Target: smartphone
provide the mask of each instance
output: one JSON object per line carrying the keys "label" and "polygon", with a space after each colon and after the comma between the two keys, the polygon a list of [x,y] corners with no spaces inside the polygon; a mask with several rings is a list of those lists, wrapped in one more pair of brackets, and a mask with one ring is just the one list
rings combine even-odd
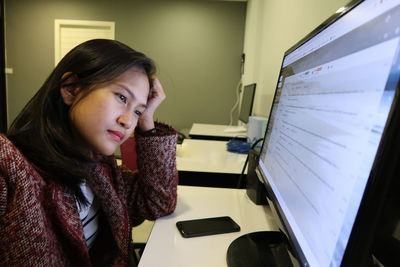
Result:
{"label": "smartphone", "polygon": [[186,238],[202,236],[219,234],[232,232],[236,232],[240,231],[240,226],[228,216],[224,216],[220,217],[216,217],[197,219],[192,220],[178,221],[176,224],[177,227],[182,236]]}

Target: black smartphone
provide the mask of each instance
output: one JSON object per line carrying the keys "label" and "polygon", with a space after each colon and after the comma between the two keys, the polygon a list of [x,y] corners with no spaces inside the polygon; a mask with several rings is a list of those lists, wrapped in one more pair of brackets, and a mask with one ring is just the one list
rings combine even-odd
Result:
{"label": "black smartphone", "polygon": [[237,232],[240,231],[240,227],[233,219],[228,216],[224,216],[220,217],[216,217],[197,219],[192,220],[178,221],[176,224],[177,227],[182,236],[186,238],[218,234],[233,232]]}

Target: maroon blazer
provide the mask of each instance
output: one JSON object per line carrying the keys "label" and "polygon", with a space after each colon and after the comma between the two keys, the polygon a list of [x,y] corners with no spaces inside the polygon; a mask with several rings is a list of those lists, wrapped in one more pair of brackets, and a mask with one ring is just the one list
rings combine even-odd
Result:
{"label": "maroon blazer", "polygon": [[118,167],[114,157],[104,157],[91,171],[91,175],[86,180],[102,206],[99,225],[99,233],[90,252],[87,248],[83,233],[83,229],[74,197],[69,189],[41,176],[34,167],[4,135],[0,135],[0,266],[127,266],[133,252],[131,240],[131,220],[153,219],[172,213],[176,207],[177,197],[176,142],[176,131],[165,125],[157,124],[157,136],[144,136],[136,133],[138,172],[132,172],[123,167]]}

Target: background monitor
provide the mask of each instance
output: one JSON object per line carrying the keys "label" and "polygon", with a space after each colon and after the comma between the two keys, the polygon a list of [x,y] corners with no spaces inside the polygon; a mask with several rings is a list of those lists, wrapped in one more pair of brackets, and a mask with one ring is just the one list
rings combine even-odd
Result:
{"label": "background monitor", "polygon": [[[258,172],[266,186],[270,205],[275,213],[277,222],[289,241],[291,252],[301,266],[367,266],[378,223],[387,199],[386,198],[399,174],[399,142],[395,138],[400,134],[398,101],[400,69],[400,1],[365,0],[352,2],[340,13],[334,15],[309,35],[285,53],[269,118],[263,145],[260,154]],[[265,238],[262,242],[271,242]]]}
{"label": "background monitor", "polygon": [[242,100],[239,115],[239,120],[244,123],[247,124],[249,120],[249,116],[251,116],[254,98],[255,94],[256,84],[255,83],[244,86]]}

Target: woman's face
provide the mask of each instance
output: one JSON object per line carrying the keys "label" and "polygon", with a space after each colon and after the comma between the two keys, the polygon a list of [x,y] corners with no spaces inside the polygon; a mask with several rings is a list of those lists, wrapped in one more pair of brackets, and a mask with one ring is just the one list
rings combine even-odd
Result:
{"label": "woman's face", "polygon": [[135,67],[133,67],[112,81],[107,83],[97,85],[90,89],[89,93],[79,92],[70,107],[70,118],[74,130],[83,145],[87,145],[91,151],[96,151],[104,155],[112,155],[118,146],[126,140],[132,133],[137,124],[139,116],[145,111],[149,92],[149,81],[145,72]]}

